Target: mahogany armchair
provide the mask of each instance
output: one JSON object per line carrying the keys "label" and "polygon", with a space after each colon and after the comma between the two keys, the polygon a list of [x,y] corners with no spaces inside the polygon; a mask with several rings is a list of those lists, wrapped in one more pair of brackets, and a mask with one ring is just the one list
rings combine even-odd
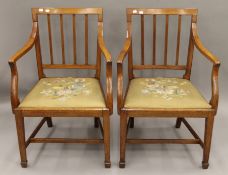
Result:
{"label": "mahogany armchair", "polygon": [[[105,156],[105,167],[108,168],[111,166],[110,157],[110,116],[113,110],[112,81],[112,63],[111,56],[104,43],[103,36],[103,12],[102,8],[32,8],[32,19],[33,21],[32,32],[26,44],[13,56],[9,60],[12,75],[11,84],[11,101],[13,113],[15,114],[17,133],[22,167],[27,167],[27,161],[26,148],[31,143],[71,143],[104,144]],[[52,127],[52,117],[94,117],[95,127],[100,128],[103,138],[84,139],[62,138],[35,138],[36,135],[46,121],[49,128]],[[39,82],[35,86],[24,99],[20,102],[18,94],[18,74],[16,62],[32,49],[35,44],[35,48]],[[46,77],[44,73],[45,69],[79,69],[94,70],[95,74],[93,78],[61,77]],[[97,16],[97,48],[96,63],[94,64],[89,63],[88,54],[89,50],[88,46],[89,18],[92,15]],[[84,34],[85,60],[84,64],[77,63],[76,44],[76,29],[76,19],[77,15],[84,16]],[[49,43],[49,54],[50,62],[43,64],[44,60],[42,58],[39,25],[39,16],[46,16],[48,36],[47,43]],[[65,51],[64,24],[65,15],[71,18],[72,28],[73,53],[72,64],[67,64],[66,60]],[[61,64],[57,64],[54,59],[53,39],[53,29],[51,23],[52,16],[57,16],[60,25],[61,47]],[[44,117],[26,141],[25,137],[24,117],[26,117]],[[101,59],[103,53],[106,64],[106,90],[102,91],[102,86],[100,81],[101,69]],[[103,118],[103,125],[100,119]]]}
{"label": "mahogany armchair", "polygon": [[[218,74],[220,62],[215,56],[204,47],[197,33],[197,9],[139,9],[127,8],[127,34],[124,46],[118,57],[117,65],[118,87],[118,112],[120,115],[120,155],[119,168],[125,168],[125,160],[126,144],[199,144],[203,149],[203,155],[202,168],[207,169],[209,165],[209,157],[214,119],[217,111],[219,94],[218,93]],[[180,128],[182,122],[194,137],[194,139],[150,139],[128,138],[127,136],[129,129],[134,127],[134,117],[158,117],[177,118],[176,123],[176,128]],[[193,56],[193,51],[196,46],[199,51],[207,60],[213,64],[211,79],[212,92],[210,101],[208,103],[190,81]],[[140,15],[141,27],[141,64],[134,64],[133,53],[132,26],[133,16],[137,15]],[[189,43],[186,59],[186,64],[181,65],[179,61],[181,38],[182,16],[187,16],[191,19]],[[135,77],[133,72],[136,70],[149,70],[159,69],[184,71],[183,78],[159,78],[153,77],[149,78]],[[145,36],[144,27],[144,16],[147,16],[151,14],[152,20],[152,53],[151,64],[147,64],[144,60],[144,34]],[[171,64],[168,60],[168,51],[169,18],[171,15],[176,17],[177,22],[176,53],[175,61]],[[156,27],[157,21],[157,17],[162,15],[165,16],[164,53],[164,57],[163,64],[158,64],[157,55],[156,40],[158,40]],[[205,118],[205,131],[204,137],[203,141],[186,120],[188,118]],[[125,93],[124,94],[123,77],[123,64],[127,58],[128,64],[128,78],[129,82]]]}

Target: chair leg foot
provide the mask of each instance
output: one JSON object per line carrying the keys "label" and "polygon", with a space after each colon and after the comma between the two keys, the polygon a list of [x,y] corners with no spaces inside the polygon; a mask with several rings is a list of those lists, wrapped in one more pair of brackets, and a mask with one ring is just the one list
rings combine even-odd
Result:
{"label": "chair leg foot", "polygon": [[103,122],[104,138],[103,136],[104,140],[104,144],[105,156],[105,168],[109,168],[111,167],[110,156],[110,120],[109,111],[104,111],[103,114]]}
{"label": "chair leg foot", "polygon": [[125,161],[120,161],[119,164],[119,168],[125,168]]}
{"label": "chair leg foot", "polygon": [[207,162],[202,162],[202,168],[204,169],[208,169],[209,165],[209,163]]}
{"label": "chair leg foot", "polygon": [[105,167],[106,168],[110,168],[111,166],[111,162],[106,162],[104,163]]}
{"label": "chair leg foot", "polygon": [[22,113],[16,113],[15,116],[16,126],[18,138],[19,149],[20,153],[21,163],[21,167],[26,168],[27,166],[27,158],[26,151],[25,138],[25,134],[24,117],[20,114]]}
{"label": "chair leg foot", "polygon": [[130,128],[134,128],[134,118],[132,117],[130,117],[129,121],[130,123],[130,127],[129,125]]}
{"label": "chair leg foot", "polygon": [[23,168],[27,168],[27,161],[21,161],[21,167]]}
{"label": "chair leg foot", "polygon": [[119,168],[125,168],[125,157],[126,147],[127,131],[127,117],[126,112],[122,111],[120,117],[120,155]]}
{"label": "chair leg foot", "polygon": [[47,126],[50,127],[48,128],[53,127],[53,123],[51,117],[47,117]]}
{"label": "chair leg foot", "polygon": [[175,126],[176,128],[180,128],[182,120],[182,118],[177,118]]}
{"label": "chair leg foot", "polygon": [[99,128],[99,121],[98,123],[99,118],[97,117],[95,117],[94,120],[94,128]]}
{"label": "chair leg foot", "polygon": [[211,144],[212,137],[213,127],[214,119],[214,115],[210,115],[209,117],[205,119],[205,126],[204,141],[203,156],[202,167],[203,169],[207,169],[209,166],[209,159]]}

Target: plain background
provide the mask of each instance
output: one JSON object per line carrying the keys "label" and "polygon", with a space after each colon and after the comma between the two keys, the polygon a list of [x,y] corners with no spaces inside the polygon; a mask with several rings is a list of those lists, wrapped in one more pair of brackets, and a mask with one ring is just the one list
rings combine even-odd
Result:
{"label": "plain background", "polygon": [[[228,143],[227,133],[228,129],[227,108],[226,98],[228,97],[226,76],[228,69],[227,51],[228,41],[227,33],[228,25],[228,13],[227,8],[228,2],[225,0],[152,0],[122,0],[57,0],[53,1],[43,0],[9,0],[0,2],[0,72],[1,77],[0,90],[0,163],[1,174],[81,174],[174,174],[226,174],[228,171],[227,149]],[[199,33],[204,45],[216,55],[221,61],[220,76],[219,74],[220,95],[219,110],[215,121],[214,134],[210,160],[211,164],[208,170],[200,170],[202,152],[199,146],[165,145],[147,145],[129,146],[127,150],[127,164],[126,168],[122,170],[117,167],[119,157],[118,146],[119,118],[115,111],[112,117],[112,153],[111,151],[112,169],[103,169],[103,146],[98,146],[54,144],[41,145],[43,144],[32,145],[28,150],[29,169],[23,169],[19,167],[19,158],[14,120],[10,107],[9,95],[10,75],[10,70],[7,62],[10,56],[14,54],[26,41],[31,31],[31,7],[100,7],[104,8],[104,36],[106,44],[112,55],[113,59],[113,72],[114,92],[116,88],[116,67],[115,63],[117,55],[122,47],[125,38],[126,22],[125,7],[143,7],[152,8],[179,7],[187,8],[194,7],[199,9],[198,24]],[[144,120],[140,121],[136,120],[136,128],[132,134],[139,136],[158,137],[189,136],[183,126],[180,132],[173,128],[175,120],[159,120]],[[95,135],[92,128],[93,124],[91,119],[82,120],[54,120],[55,128],[51,131],[52,135],[71,136],[78,137],[88,135]],[[192,73],[192,81],[208,99],[210,96],[210,81],[211,65],[196,51],[194,57]],[[23,94],[28,91],[37,79],[34,50],[18,63],[20,76],[20,92]],[[192,120],[193,126],[202,134],[204,124],[202,120],[196,121]],[[25,121],[28,125],[29,132],[36,122]],[[45,128],[41,133],[45,136],[50,133],[50,129]],[[145,74],[148,75],[154,75],[153,71]],[[159,31],[162,36],[162,27]],[[145,52],[149,55],[150,49]],[[169,39],[173,40],[172,34]],[[96,41],[91,37],[92,42]],[[83,56],[77,59],[83,59]]]}

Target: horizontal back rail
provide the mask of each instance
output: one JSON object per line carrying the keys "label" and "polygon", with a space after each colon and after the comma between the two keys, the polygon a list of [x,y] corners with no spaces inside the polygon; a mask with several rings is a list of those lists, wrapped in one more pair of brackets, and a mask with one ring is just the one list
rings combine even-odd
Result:
{"label": "horizontal back rail", "polygon": [[198,10],[193,8],[185,9],[170,8],[160,9],[155,9],[139,8],[128,8],[127,11],[128,14],[131,15],[140,15],[138,14],[143,15],[197,15],[198,11]]}
{"label": "horizontal back rail", "polygon": [[133,65],[133,69],[137,70],[150,69],[164,69],[179,70],[185,70],[186,68],[186,66],[184,65],[176,65],[178,66],[174,65]]}
{"label": "horizontal back rail", "polygon": [[70,15],[74,14],[83,15],[87,14],[90,15],[102,15],[100,16],[99,17],[99,22],[102,22],[103,20],[102,16],[103,12],[102,8],[32,8],[33,20],[34,21],[38,21],[38,15],[48,15],[46,14],[55,15],[61,15],[59,14]]}
{"label": "horizontal back rail", "polygon": [[96,65],[86,65],[70,64],[63,64],[65,65],[61,64],[53,64],[55,65],[51,64],[43,64],[43,68],[46,69],[94,69],[94,70],[96,69]]}

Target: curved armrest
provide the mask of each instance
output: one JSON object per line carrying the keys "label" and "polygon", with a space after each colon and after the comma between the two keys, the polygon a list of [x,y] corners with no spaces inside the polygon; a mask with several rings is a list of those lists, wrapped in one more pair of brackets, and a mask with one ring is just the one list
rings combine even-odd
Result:
{"label": "curved armrest", "polygon": [[100,50],[103,54],[106,62],[106,99],[107,105],[110,111],[110,114],[114,113],[113,112],[113,101],[112,84],[112,60],[111,55],[107,48],[106,48],[103,36],[103,23],[99,22],[98,25],[98,43]]}
{"label": "curved armrest", "polygon": [[123,63],[124,60],[127,54],[131,44],[131,39],[130,38],[126,38],[123,48],[118,56],[117,61],[117,63]]}
{"label": "curved armrest", "polygon": [[18,60],[30,50],[32,50],[30,49],[34,46],[35,40],[37,36],[37,22],[34,22],[32,28],[32,32],[28,40],[22,48],[16,52],[16,54],[12,56],[9,60],[9,64],[16,63],[17,59]]}
{"label": "curved armrest", "polygon": [[103,23],[99,22],[98,27],[98,43],[102,53],[104,54],[106,62],[110,62],[112,61],[110,52],[108,50],[105,45],[103,37]]}
{"label": "curved armrest", "polygon": [[209,50],[205,48],[200,39],[197,31],[197,27],[196,23],[193,23],[192,26],[192,32],[194,44],[201,53],[210,61],[214,64],[220,65],[218,64],[220,64],[220,62],[217,57],[212,54]]}
{"label": "curved armrest", "polygon": [[120,113],[120,111],[123,106],[123,100],[124,102],[123,96],[124,98],[123,89],[123,62],[126,57],[126,56],[131,45],[131,40],[130,38],[126,38],[123,48],[120,53],[117,59],[117,103],[118,113]]}
{"label": "curved armrest", "polygon": [[197,48],[207,59],[213,63],[213,65],[211,77],[212,95],[211,97],[210,104],[211,104],[213,109],[215,109],[215,114],[217,111],[219,96],[218,78],[219,66],[220,68],[220,62],[218,58],[212,54],[209,50],[204,47],[201,41],[197,32],[197,27],[196,23],[193,23],[192,26],[192,32],[194,44]]}
{"label": "curved armrest", "polygon": [[37,23],[35,22],[33,23],[32,32],[28,40],[24,46],[14,55],[10,58],[8,62],[9,62],[10,67],[11,71],[11,102],[13,113],[14,111],[14,109],[17,108],[20,103],[18,95],[18,73],[17,69],[16,62],[31,49],[34,45],[37,35]]}

